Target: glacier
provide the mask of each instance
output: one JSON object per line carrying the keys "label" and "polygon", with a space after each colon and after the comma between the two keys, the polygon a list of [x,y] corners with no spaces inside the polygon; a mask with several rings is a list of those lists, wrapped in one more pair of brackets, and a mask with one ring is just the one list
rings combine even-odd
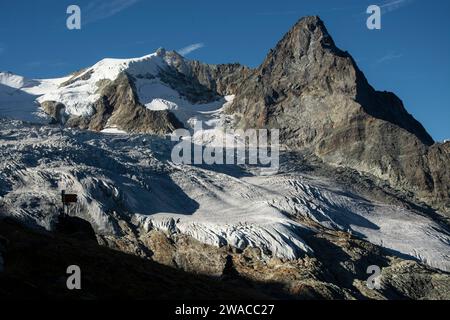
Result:
{"label": "glacier", "polygon": [[326,177],[311,176],[306,172],[281,171],[273,176],[260,176],[254,168],[234,165],[214,166],[175,165],[171,162],[170,153],[173,144],[169,139],[150,135],[102,133],[66,129],[3,119],[0,123],[0,207],[2,215],[14,217],[31,226],[52,227],[52,220],[58,214],[61,188],[78,194],[80,201],[70,209],[71,214],[82,217],[91,222],[98,234],[120,235],[120,230],[113,217],[118,215],[124,217],[143,230],[158,229],[166,232],[187,234],[205,243],[217,246],[229,245],[241,249],[250,246],[259,247],[267,254],[286,259],[295,259],[304,254],[315,255],[302,237],[303,233],[314,232],[320,227],[346,231],[404,256],[419,260],[435,268],[450,270],[450,235],[446,228],[427,216],[411,210],[366,199]]}

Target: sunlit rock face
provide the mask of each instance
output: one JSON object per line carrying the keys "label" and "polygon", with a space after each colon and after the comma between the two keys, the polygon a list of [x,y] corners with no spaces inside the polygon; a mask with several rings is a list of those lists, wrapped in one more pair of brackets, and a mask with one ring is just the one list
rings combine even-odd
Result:
{"label": "sunlit rock face", "polygon": [[337,47],[321,20],[317,17],[307,17],[302,19],[291,29],[268,55],[259,68],[239,86],[234,100],[227,112],[235,115],[238,125],[247,128],[259,127],[280,128],[282,142],[291,148],[298,150],[308,150],[331,164],[349,167],[372,174],[389,182],[397,188],[415,193],[418,198],[448,213],[449,205],[450,177],[447,164],[450,156],[447,148],[437,145],[419,122],[414,119],[405,109],[400,99],[392,93],[376,91],[371,87],[351,56]]}

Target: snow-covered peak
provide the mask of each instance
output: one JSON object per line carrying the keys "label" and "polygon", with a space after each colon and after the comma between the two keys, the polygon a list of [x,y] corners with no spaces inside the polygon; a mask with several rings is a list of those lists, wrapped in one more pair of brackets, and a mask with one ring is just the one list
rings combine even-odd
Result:
{"label": "snow-covered peak", "polygon": [[[171,70],[177,72],[188,74],[189,67],[184,58],[174,51],[168,51],[160,47],[156,52],[139,57],[126,59],[116,58],[104,58],[93,65],[63,78],[31,80],[9,73],[0,73],[0,80],[4,97],[0,99],[4,105],[0,104],[0,109],[8,110],[8,112],[0,112],[0,116],[7,116],[15,119],[30,120],[24,114],[40,112],[39,105],[47,101],[54,101],[64,104],[67,115],[90,117],[96,112],[93,106],[101,97],[102,92],[101,88],[105,86],[105,81],[115,81],[122,72],[132,75],[139,101],[149,109],[154,110],[161,110],[165,109],[178,110],[191,105],[178,91],[161,79],[161,74]],[[20,117],[15,117],[16,105],[21,107],[22,111]],[[26,109],[22,108],[26,99]],[[11,104],[17,100],[18,104]]]}
{"label": "snow-covered peak", "polygon": [[[147,74],[156,75],[160,68],[165,68],[165,63],[163,57],[155,53],[141,57],[128,59],[104,58],[87,70],[84,74],[91,73],[92,75],[92,80],[96,81],[104,79],[115,80],[121,72],[126,72],[133,75],[138,75]],[[82,79],[82,75],[78,78]]]}
{"label": "snow-covered peak", "polygon": [[112,81],[116,80],[119,75],[124,72],[140,79],[152,79],[157,77],[161,70],[167,69],[170,65],[166,60],[167,51],[160,49],[157,52],[140,57],[127,59],[107,58],[101,60],[92,66],[84,69],[84,71],[73,74],[68,80],[61,83],[58,88],[52,90],[40,96],[37,100],[41,103],[45,101],[55,101],[63,103],[66,107],[66,112],[73,115],[91,116],[94,111],[92,105],[100,98],[98,89],[102,81],[107,80]]}
{"label": "snow-covered peak", "polygon": [[36,85],[37,83],[36,81],[27,79],[25,77],[17,75],[11,72],[0,72],[0,84],[11,88],[18,89],[32,85]]}
{"label": "snow-covered peak", "polygon": [[[170,66],[177,67],[184,63],[184,57],[173,51],[167,51],[163,48],[159,48],[156,52],[140,57],[127,59],[109,58],[102,59],[91,67],[86,69],[84,74],[91,73],[93,80],[97,80],[105,79],[114,80],[122,72],[127,72],[128,74],[136,76],[149,75],[157,76],[160,70]],[[83,78],[81,74],[78,78]]]}

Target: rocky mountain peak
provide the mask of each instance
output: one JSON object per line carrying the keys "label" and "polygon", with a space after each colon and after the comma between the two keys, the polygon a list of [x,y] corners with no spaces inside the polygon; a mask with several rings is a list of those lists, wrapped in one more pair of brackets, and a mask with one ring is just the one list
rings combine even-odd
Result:
{"label": "rocky mountain peak", "polygon": [[[260,127],[267,125],[267,113],[276,112],[274,106],[292,96],[292,106],[297,103],[296,112],[301,113],[304,109],[299,103],[299,98],[308,98],[311,104],[311,99],[318,101],[325,97],[330,98],[334,96],[334,100],[347,99],[357,103],[341,105],[333,103],[321,103],[313,111],[318,115],[322,111],[331,114],[339,114],[339,118],[348,118],[360,113],[360,111],[373,117],[387,121],[413,134],[425,145],[431,145],[435,142],[419,122],[414,119],[405,109],[401,100],[393,94],[388,92],[377,92],[369,83],[350,54],[338,48],[326,28],[322,20],[316,16],[310,16],[301,19],[295,24],[269,53],[264,61],[247,83],[237,94],[252,95],[251,99],[264,99],[262,106],[254,108],[264,112],[257,115],[244,115],[244,122],[248,122],[248,118],[256,119],[254,123],[243,123],[244,126],[255,125]],[[233,110],[241,108],[239,98],[234,103]],[[324,126],[323,121],[328,121],[325,117],[321,117],[317,125]],[[261,104],[257,102],[253,105]]]}
{"label": "rocky mountain peak", "polygon": [[162,47],[161,47],[157,49],[156,54],[157,56],[164,57],[166,53],[166,49]]}
{"label": "rocky mountain peak", "polygon": [[324,48],[337,49],[332,38],[329,34],[322,20],[317,16],[309,16],[303,18],[298,21],[282,39],[278,44],[277,48],[278,50],[283,47],[288,48],[289,45],[292,51],[300,57],[308,51],[311,47],[316,48],[320,46]]}
{"label": "rocky mountain peak", "polygon": [[[328,163],[347,166],[362,172],[367,172],[390,182],[397,187],[416,192],[420,198],[433,201],[447,197],[447,187],[441,183],[442,177],[433,174],[436,166],[433,161],[423,160],[423,155],[429,152],[428,148],[435,143],[421,124],[408,113],[400,99],[393,93],[376,91],[370,84],[349,53],[338,49],[320,17],[305,17],[297,22],[268,54],[263,63],[239,85],[233,104],[229,107],[228,112],[234,115],[238,126],[245,128],[279,128],[281,143],[292,149],[309,151],[318,156]],[[397,158],[408,159],[398,162]]]}

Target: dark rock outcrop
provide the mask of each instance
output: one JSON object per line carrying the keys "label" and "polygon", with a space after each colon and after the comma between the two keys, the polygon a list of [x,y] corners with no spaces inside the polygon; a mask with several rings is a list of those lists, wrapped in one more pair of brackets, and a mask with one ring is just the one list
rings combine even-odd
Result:
{"label": "dark rock outcrop", "polygon": [[[203,87],[203,90],[208,90],[214,93],[215,97],[235,94],[241,83],[251,74],[252,70],[249,68],[236,63],[228,64],[221,64],[217,65],[207,64],[194,60],[186,60],[176,52],[172,51],[168,52],[165,52],[166,59],[169,59],[176,72],[199,87]],[[162,79],[164,82],[164,77]]]}
{"label": "dark rock outcrop", "polygon": [[40,105],[46,114],[48,114],[51,118],[50,124],[56,124],[58,123],[63,124],[65,121],[65,108],[64,104],[54,101],[46,101],[40,104]]}
{"label": "dark rock outcrop", "polygon": [[82,69],[73,73],[71,77],[67,80],[62,83],[61,83],[60,87],[65,87],[70,85],[74,83],[79,80],[89,80],[92,75],[94,71],[91,69],[86,72],[85,73],[86,69]]}
{"label": "dark rock outcrop", "polygon": [[218,93],[218,94],[222,96],[234,94],[236,93],[241,83],[251,74],[252,70],[246,67],[236,63],[232,64],[227,64],[211,65],[202,63],[198,61],[189,61],[190,73],[203,85]]}
{"label": "dark rock outcrop", "polygon": [[[277,298],[318,299],[448,299],[450,292],[449,273],[436,270],[412,260],[406,260],[391,255],[383,249],[366,241],[358,239],[344,232],[328,230],[319,227],[320,231],[306,236],[305,240],[314,250],[314,256],[306,255],[301,259],[287,261],[271,256],[265,256],[260,248],[250,246],[242,250],[228,246],[216,247],[201,243],[187,235],[175,233],[171,234],[153,229],[147,231],[141,230],[132,231],[132,226],[124,238],[117,238],[106,236],[99,237],[106,246],[122,251],[149,258],[161,264],[180,269],[193,274],[208,275],[238,284],[242,281],[258,283],[260,293]],[[377,291],[367,288],[367,267],[371,265],[379,266],[382,272],[380,287]],[[141,255],[145,252],[151,252],[151,256]]]}
{"label": "dark rock outcrop", "polygon": [[85,220],[75,216],[64,215],[60,215],[57,222],[55,226],[55,233],[61,234],[67,236],[75,238],[81,241],[89,241],[97,243],[95,231],[89,222]]}
{"label": "dark rock outcrop", "polygon": [[158,111],[148,110],[146,107],[139,103],[132,79],[125,73],[121,73],[115,81],[106,84],[102,84],[100,91],[101,97],[93,106],[94,114],[88,117],[71,117],[67,122],[68,126],[76,127],[98,131],[102,130],[107,126],[112,126],[131,133],[141,133],[164,134],[169,133],[183,126],[171,112],[166,110]]}

